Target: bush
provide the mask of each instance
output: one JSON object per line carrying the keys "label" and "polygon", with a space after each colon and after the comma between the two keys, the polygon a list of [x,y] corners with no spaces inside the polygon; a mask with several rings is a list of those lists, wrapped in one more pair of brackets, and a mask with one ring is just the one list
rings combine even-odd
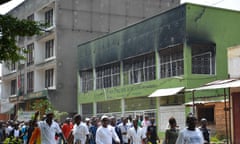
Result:
{"label": "bush", "polygon": [[19,138],[11,137],[9,137],[5,139],[3,143],[4,144],[22,144],[22,140]]}

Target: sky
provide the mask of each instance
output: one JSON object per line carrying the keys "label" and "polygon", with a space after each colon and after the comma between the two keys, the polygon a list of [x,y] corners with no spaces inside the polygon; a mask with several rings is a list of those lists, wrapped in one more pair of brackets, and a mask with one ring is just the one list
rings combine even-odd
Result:
{"label": "sky", "polygon": [[236,10],[240,11],[240,0],[181,0],[181,3],[187,2],[199,4],[203,5],[207,5],[210,6],[223,8],[228,9]]}

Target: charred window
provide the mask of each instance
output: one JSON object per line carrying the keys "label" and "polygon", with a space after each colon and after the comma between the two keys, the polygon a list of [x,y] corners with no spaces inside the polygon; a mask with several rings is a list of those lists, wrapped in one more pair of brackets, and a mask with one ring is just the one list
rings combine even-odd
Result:
{"label": "charred window", "polygon": [[125,60],[123,63],[124,84],[130,84],[142,82],[146,81],[155,80],[156,78],[156,73],[155,58],[155,54],[153,53],[151,54],[149,54],[137,57],[130,59]]}
{"label": "charred window", "polygon": [[192,48],[192,73],[195,74],[208,74],[212,75],[215,74],[215,46],[209,45],[204,45],[198,44],[200,45],[193,45]]}
{"label": "charred window", "polygon": [[159,51],[160,59],[160,78],[163,78],[176,76],[183,75],[184,70],[183,55],[183,49],[182,45],[178,46],[169,48]]}
{"label": "charred window", "polygon": [[96,88],[98,89],[112,87],[121,85],[120,84],[120,63],[113,63],[115,64],[111,64],[103,66],[96,68]]}
{"label": "charred window", "polygon": [[84,70],[86,71],[82,71],[80,72],[80,76],[81,88],[82,92],[86,92],[90,90],[93,90],[93,74],[92,70]]}

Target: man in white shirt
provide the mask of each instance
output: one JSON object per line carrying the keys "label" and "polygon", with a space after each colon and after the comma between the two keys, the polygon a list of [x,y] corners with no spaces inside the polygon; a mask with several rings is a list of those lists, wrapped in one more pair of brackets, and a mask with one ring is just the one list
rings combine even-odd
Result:
{"label": "man in white shirt", "polygon": [[187,118],[186,122],[188,127],[180,131],[179,135],[177,139],[176,144],[204,144],[204,141],[202,133],[198,128],[196,128],[197,119],[192,115],[189,115]]}
{"label": "man in white shirt", "polygon": [[124,116],[123,121],[119,126],[119,127],[121,131],[123,142],[123,144],[128,144],[128,141],[127,132],[130,127],[127,126],[128,119],[125,117]]}
{"label": "man in white shirt", "polygon": [[149,119],[149,116],[145,115],[144,118],[144,119],[141,123],[142,128],[145,134],[147,133],[147,127],[151,125],[151,123]]}
{"label": "man in white shirt", "polygon": [[75,123],[73,128],[74,144],[85,144],[87,139],[88,139],[89,133],[89,131],[87,125],[82,122],[81,119],[81,115],[78,114],[74,116],[74,121]]}
{"label": "man in white shirt", "polygon": [[143,129],[138,126],[138,121],[137,119],[133,119],[133,127],[129,129],[127,133],[128,137],[128,143],[131,144],[143,144],[141,143],[145,142],[146,138],[146,134]]}
{"label": "man in white shirt", "polygon": [[102,125],[97,129],[96,136],[96,144],[112,144],[113,139],[114,140],[116,144],[120,144],[120,140],[117,135],[113,128],[110,126],[109,125],[109,120],[108,116],[105,116],[105,115],[101,117],[101,119]]}
{"label": "man in white shirt", "polygon": [[[55,135],[58,134],[63,140],[64,144],[68,143],[67,142],[65,138],[62,133],[61,129],[58,123],[53,120],[54,115],[53,112],[50,111],[46,113],[46,119],[42,121],[40,121],[37,123],[39,128],[40,128],[41,134],[41,144],[56,144]],[[39,114],[39,112],[38,111],[35,115],[35,120],[36,120]]]}

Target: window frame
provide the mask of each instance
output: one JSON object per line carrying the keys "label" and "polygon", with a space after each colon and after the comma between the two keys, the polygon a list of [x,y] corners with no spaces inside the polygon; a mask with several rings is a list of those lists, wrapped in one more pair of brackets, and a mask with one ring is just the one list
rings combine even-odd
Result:
{"label": "window frame", "polygon": [[52,8],[48,10],[44,13],[44,20],[46,24],[48,24],[49,27],[53,26],[53,8]]}
{"label": "window frame", "polygon": [[[120,62],[116,63],[106,65],[99,67],[96,68],[96,89],[106,88],[110,87],[119,86],[120,84]],[[117,70],[117,71],[114,70],[118,69]]]}
{"label": "window frame", "polygon": [[45,70],[45,88],[53,87],[54,85],[54,69],[53,68]]}
{"label": "window frame", "polygon": [[[151,54],[147,54],[129,59],[124,60],[123,63],[123,74],[124,84],[131,84],[154,80],[156,79],[156,63],[155,58],[156,60],[155,53],[149,53]],[[152,74],[153,75],[149,75],[149,70]],[[150,60],[150,65],[149,63]]]}
{"label": "window frame", "polygon": [[54,56],[54,39],[52,39],[45,42],[45,59],[46,59],[50,58]]}
{"label": "window frame", "polygon": [[160,79],[163,78],[178,76],[184,75],[184,62],[183,49],[182,45],[178,46],[165,49],[159,51],[159,73]]}
{"label": "window frame", "polygon": [[11,84],[10,95],[16,95],[17,93],[17,81],[18,80],[15,79],[11,80]]}
{"label": "window frame", "polygon": [[30,43],[32,44],[27,45],[27,52],[28,50],[27,57],[27,66],[29,66],[33,64],[34,64],[34,43]]}
{"label": "window frame", "polygon": [[27,72],[27,93],[33,92],[34,90],[34,71],[29,71],[31,72]]}

